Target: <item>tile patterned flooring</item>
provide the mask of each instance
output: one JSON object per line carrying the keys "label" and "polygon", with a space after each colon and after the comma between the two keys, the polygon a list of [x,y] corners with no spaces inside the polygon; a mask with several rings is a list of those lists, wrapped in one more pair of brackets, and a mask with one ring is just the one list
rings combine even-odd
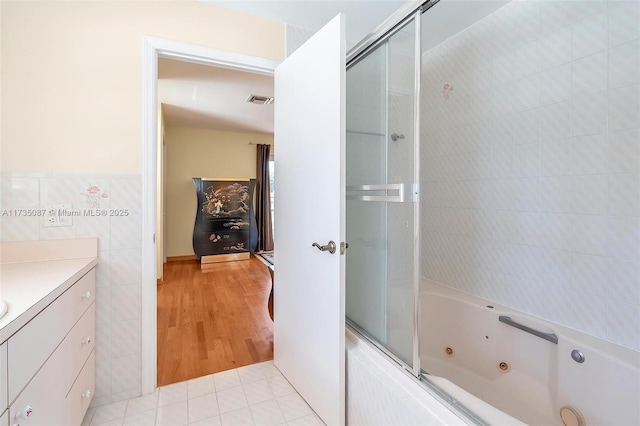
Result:
{"label": "tile patterned flooring", "polygon": [[323,425],[323,423],[274,365],[272,360],[160,387],[152,394],[89,409],[83,421],[83,426],[158,426],[253,425]]}

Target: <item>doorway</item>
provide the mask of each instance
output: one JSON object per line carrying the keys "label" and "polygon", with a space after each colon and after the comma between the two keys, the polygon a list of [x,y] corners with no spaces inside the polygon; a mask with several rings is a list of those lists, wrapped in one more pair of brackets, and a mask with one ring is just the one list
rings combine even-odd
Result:
{"label": "doorway", "polygon": [[156,248],[155,243],[157,190],[158,186],[157,171],[160,166],[157,159],[158,121],[157,75],[159,58],[177,59],[186,61],[267,75],[272,75],[278,62],[265,59],[211,49],[149,37],[146,36],[144,46],[143,77],[143,97],[144,101],[143,120],[143,189],[146,195],[143,202],[143,215],[144,219],[142,227],[143,249],[143,313],[142,336],[143,342],[142,367],[143,379],[142,386],[144,394],[152,392],[157,385],[157,371],[158,324],[156,314],[158,299],[156,280]]}
{"label": "doorway", "polygon": [[[249,256],[251,247],[249,228],[250,217],[259,211],[257,195],[250,211],[245,211],[238,225],[246,224],[247,228],[227,227],[225,207],[218,218],[212,222],[201,215],[193,179],[224,181],[239,178],[243,181],[258,177],[256,148],[258,144],[273,146],[273,105],[245,101],[255,94],[273,96],[273,77],[264,75],[165,58],[158,61],[158,96],[161,106],[162,148],[160,160],[162,177],[158,218],[164,222],[158,229],[165,229],[158,241],[158,261],[164,251],[167,256],[157,294],[158,302],[158,385],[165,385],[273,359],[273,324],[267,310],[271,281],[267,267]],[[199,241],[196,249],[194,237],[214,222],[219,224],[211,237]],[[215,262],[200,264],[199,255],[212,254],[205,259]],[[221,261],[239,257],[247,260]],[[234,241],[245,240],[242,246]],[[269,186],[269,181],[258,186]]]}

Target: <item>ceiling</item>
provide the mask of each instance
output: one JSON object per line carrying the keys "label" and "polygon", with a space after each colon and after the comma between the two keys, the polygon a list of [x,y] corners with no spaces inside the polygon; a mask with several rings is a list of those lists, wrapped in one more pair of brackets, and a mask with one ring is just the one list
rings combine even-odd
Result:
{"label": "ceiling", "polygon": [[[158,97],[163,106],[165,125],[231,131],[273,134],[273,104],[263,106],[244,102],[249,95],[273,96],[273,77],[161,58],[158,65]],[[209,3],[303,28],[315,32],[340,12],[345,13],[347,21],[347,39],[353,43],[359,42],[406,2],[402,0],[203,0]],[[423,25],[423,40],[429,40],[429,45],[435,45],[458,32],[507,3],[509,0],[441,0],[425,16],[428,25]]]}
{"label": "ceiling", "polygon": [[163,107],[163,114],[165,125],[172,126],[200,128],[215,130],[273,134],[273,104],[261,105],[245,102],[249,95],[273,96],[273,77],[163,58],[158,59],[158,97]]}
{"label": "ceiling", "polygon": [[355,44],[369,34],[388,17],[408,0],[203,0],[203,1],[272,20],[282,22],[316,32],[340,12],[344,13],[346,18],[346,39]]}
{"label": "ceiling", "polygon": [[[273,96],[273,78],[266,76],[161,58],[158,65],[158,97],[163,106],[163,115],[166,125],[230,131],[273,134],[273,104],[263,106],[244,102],[250,94]],[[400,6],[406,0],[330,0],[264,0],[256,1],[204,0],[209,3],[303,28],[315,32],[341,11],[347,15],[347,39],[357,42],[371,32]]]}

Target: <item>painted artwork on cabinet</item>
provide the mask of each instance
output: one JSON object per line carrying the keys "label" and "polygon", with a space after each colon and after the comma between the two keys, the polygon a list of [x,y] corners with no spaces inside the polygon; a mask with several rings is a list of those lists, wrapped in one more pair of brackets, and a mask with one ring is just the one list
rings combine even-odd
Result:
{"label": "painted artwork on cabinet", "polygon": [[[211,218],[217,219],[222,218],[248,218],[250,207],[250,195],[249,182],[235,182],[231,183],[223,181],[202,181],[205,200],[201,205],[201,209],[204,214]],[[246,227],[250,226],[247,220]]]}

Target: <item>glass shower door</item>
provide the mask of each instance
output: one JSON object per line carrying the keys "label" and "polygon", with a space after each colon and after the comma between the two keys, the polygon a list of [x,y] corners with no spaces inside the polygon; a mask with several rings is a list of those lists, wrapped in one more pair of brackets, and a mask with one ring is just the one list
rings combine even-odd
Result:
{"label": "glass shower door", "polygon": [[412,20],[347,70],[347,118],[346,163],[347,187],[346,230],[349,247],[346,260],[346,301],[347,321],[409,366],[413,368],[414,350],[414,289],[417,246],[415,218],[416,203],[414,130],[415,80],[415,30]]}

